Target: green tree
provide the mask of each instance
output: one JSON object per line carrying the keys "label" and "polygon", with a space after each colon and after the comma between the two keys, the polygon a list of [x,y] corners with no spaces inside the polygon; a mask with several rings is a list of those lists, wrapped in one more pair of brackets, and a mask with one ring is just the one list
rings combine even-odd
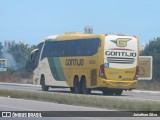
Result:
{"label": "green tree", "polygon": [[9,47],[9,53],[11,53],[15,59],[15,62],[16,60],[18,70],[27,71],[26,65],[27,65],[30,59],[30,55],[31,51],[36,47],[34,45],[30,47],[28,44],[25,44],[21,43],[19,44],[15,44],[13,47],[12,45],[10,49]]}
{"label": "green tree", "polygon": [[154,39],[149,42],[149,44],[147,44],[144,50],[141,55],[144,56],[153,56],[153,80],[155,80],[160,81],[160,37],[158,37]]}

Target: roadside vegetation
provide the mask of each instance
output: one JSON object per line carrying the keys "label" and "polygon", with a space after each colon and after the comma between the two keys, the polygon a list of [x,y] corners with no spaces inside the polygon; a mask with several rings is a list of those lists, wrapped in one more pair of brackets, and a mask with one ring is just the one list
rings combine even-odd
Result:
{"label": "roadside vegetation", "polygon": [[155,91],[160,91],[160,82],[159,81],[147,80],[146,81],[144,80],[140,81],[138,81],[138,84],[136,89],[142,90]]}
{"label": "roadside vegetation", "polygon": [[28,72],[22,71],[21,72],[16,70],[14,70],[10,68],[6,71],[8,72],[0,72],[0,82],[15,83],[30,84],[32,84],[33,83],[32,78],[32,74]]}
{"label": "roadside vegetation", "polygon": [[42,101],[58,103],[63,104],[75,105],[82,106],[95,107],[113,110],[130,111],[160,111],[160,102],[156,101],[148,100],[141,100],[137,99],[133,100],[134,99],[128,99],[121,97],[113,97],[115,98],[108,96],[109,97],[98,96],[74,94],[59,93],[49,92],[38,92],[17,90],[10,90],[0,89],[0,96],[4,96],[10,98],[19,98],[35,100]]}
{"label": "roadside vegetation", "polygon": [[152,64],[153,68],[153,73],[152,80],[145,80],[139,81],[137,89],[138,87],[138,89],[147,90],[160,90],[160,37],[156,37],[158,38],[154,38],[154,39],[149,41],[149,42],[145,47],[145,48],[141,53],[140,55],[143,56],[152,56],[153,58],[153,66]]}
{"label": "roadside vegetation", "polygon": [[[9,48],[5,48],[5,45],[4,47],[1,41],[0,43],[0,58],[7,59],[7,64],[8,66],[7,71],[0,72],[0,82],[5,82],[22,83],[28,83],[32,84],[32,71],[30,65],[30,54],[33,49],[35,49],[36,46],[34,45],[30,46],[27,44],[21,43],[17,43],[13,45],[9,44]],[[5,53],[4,50],[1,49],[5,49]]]}

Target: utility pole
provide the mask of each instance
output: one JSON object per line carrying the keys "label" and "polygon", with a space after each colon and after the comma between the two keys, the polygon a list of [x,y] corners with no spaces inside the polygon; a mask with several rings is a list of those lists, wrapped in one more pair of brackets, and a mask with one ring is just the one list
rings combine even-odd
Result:
{"label": "utility pole", "polygon": [[84,33],[87,34],[93,34],[93,27],[91,26],[86,26],[84,29]]}

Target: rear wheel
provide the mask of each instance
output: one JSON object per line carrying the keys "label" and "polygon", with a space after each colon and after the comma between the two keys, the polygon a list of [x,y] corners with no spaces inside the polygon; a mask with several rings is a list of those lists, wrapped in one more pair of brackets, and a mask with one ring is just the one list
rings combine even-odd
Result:
{"label": "rear wheel", "polygon": [[80,84],[78,78],[79,77],[75,77],[74,82],[74,86],[73,84],[74,88],[74,93],[79,94],[80,94],[80,90],[81,92],[80,88]]}
{"label": "rear wheel", "polygon": [[70,87],[71,94],[72,93],[74,93],[74,87]]}
{"label": "rear wheel", "polygon": [[119,90],[115,90],[115,95],[119,95],[118,96],[122,94],[123,90],[117,89]]}
{"label": "rear wheel", "polygon": [[49,90],[49,86],[46,86],[45,83],[45,79],[43,75],[41,78],[41,85],[42,91],[48,91]]}
{"label": "rear wheel", "polygon": [[114,95],[114,91],[109,89],[104,89],[103,91],[102,89],[103,95]]}
{"label": "rear wheel", "polygon": [[87,88],[86,83],[86,79],[85,77],[82,81],[82,94],[90,94],[91,93],[91,89]]}

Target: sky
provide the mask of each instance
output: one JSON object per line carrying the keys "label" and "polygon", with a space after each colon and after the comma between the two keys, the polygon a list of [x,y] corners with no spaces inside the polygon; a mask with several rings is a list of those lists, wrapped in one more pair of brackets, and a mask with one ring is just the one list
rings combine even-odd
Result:
{"label": "sky", "polygon": [[43,38],[49,35],[54,35],[63,34],[66,32],[84,32],[84,27],[88,25],[93,27],[93,31],[95,34],[108,33],[117,34],[136,35],[139,39],[141,45],[147,44],[151,40],[157,37],[160,37],[160,0],[0,0],[0,41],[11,40],[19,41],[23,41],[31,45],[35,45],[39,43]]}

